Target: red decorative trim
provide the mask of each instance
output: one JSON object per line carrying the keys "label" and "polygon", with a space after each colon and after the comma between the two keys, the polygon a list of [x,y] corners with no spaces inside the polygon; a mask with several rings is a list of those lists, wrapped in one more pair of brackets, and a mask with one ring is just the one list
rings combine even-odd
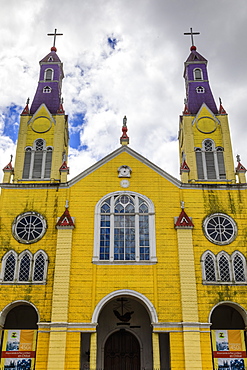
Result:
{"label": "red decorative trim", "polygon": [[27,103],[21,114],[22,115],[29,115],[30,111],[29,113],[29,107]]}
{"label": "red decorative trim", "polygon": [[189,112],[187,104],[185,104],[184,111],[183,110],[183,115],[190,115],[190,112]]}
{"label": "red decorative trim", "polygon": [[222,105],[221,103],[219,109],[219,114],[227,114],[225,110]]}
{"label": "red decorative trim", "polygon": [[178,228],[193,228],[194,226],[191,220],[187,215],[185,211],[184,212],[183,208],[180,214],[175,223],[175,227]]}
{"label": "red decorative trim", "polygon": [[65,112],[63,106],[63,105],[61,102],[59,108],[57,112],[59,114],[64,114]]}
{"label": "red decorative trim", "polygon": [[236,172],[244,172],[245,173],[247,171],[245,167],[239,162],[238,163],[238,164],[236,168]]}
{"label": "red decorative trim", "polygon": [[60,171],[67,171],[69,174],[69,167],[67,165],[66,161],[64,161],[59,170]]}
{"label": "red decorative trim", "polygon": [[70,215],[70,214],[67,208],[66,208],[63,214],[59,219],[56,225],[56,227],[73,227],[75,226],[72,218]]}
{"label": "red decorative trim", "polygon": [[184,160],[180,168],[180,171],[183,172],[190,172],[190,169],[188,165],[185,160]]}
{"label": "red decorative trim", "polygon": [[9,162],[3,169],[4,172],[9,172],[7,171],[12,172],[13,172],[13,168],[11,162]]}

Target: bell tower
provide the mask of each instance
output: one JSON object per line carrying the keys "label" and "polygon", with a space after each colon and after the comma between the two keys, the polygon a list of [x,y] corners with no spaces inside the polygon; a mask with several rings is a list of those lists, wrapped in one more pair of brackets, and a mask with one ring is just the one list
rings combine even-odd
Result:
{"label": "bell tower", "polygon": [[63,108],[63,102],[61,97],[62,81],[64,76],[63,69],[63,65],[56,52],[55,41],[58,35],[55,28],[55,33],[50,35],[54,36],[54,43],[49,54],[44,57],[40,62],[40,72],[37,90],[29,109],[29,98],[24,109],[21,114],[13,179],[13,183],[40,182],[67,182],[67,175],[69,170],[67,166],[68,142],[69,138],[68,131],[68,119]]}
{"label": "bell tower", "polygon": [[192,43],[190,50],[190,54],[185,63],[184,70],[184,75],[186,91],[185,107],[179,123],[179,137],[181,172],[181,178],[182,182],[214,182],[235,183],[235,174],[230,133],[227,114],[221,103],[218,110],[210,87],[207,69],[207,61],[203,56],[198,53],[193,40],[193,36],[200,33],[194,33],[191,28],[191,33],[184,33],[187,35],[191,35]]}

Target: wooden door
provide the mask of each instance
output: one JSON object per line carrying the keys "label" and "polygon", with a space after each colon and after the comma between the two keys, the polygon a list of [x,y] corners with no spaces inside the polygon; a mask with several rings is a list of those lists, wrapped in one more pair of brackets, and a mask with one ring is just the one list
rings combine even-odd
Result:
{"label": "wooden door", "polygon": [[140,370],[140,346],[138,341],[135,336],[126,330],[122,329],[112,334],[107,340],[105,345],[104,356],[104,370]]}

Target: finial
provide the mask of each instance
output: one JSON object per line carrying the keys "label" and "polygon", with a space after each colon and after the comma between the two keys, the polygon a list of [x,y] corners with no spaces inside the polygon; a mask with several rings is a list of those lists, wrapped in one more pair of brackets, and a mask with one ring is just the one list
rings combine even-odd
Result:
{"label": "finial", "polygon": [[52,45],[51,51],[55,51],[56,53],[57,49],[56,46],[55,48],[56,36],[64,35],[60,33],[57,33],[57,29],[56,28],[54,33],[50,33],[46,35],[50,36],[54,36],[53,47]]}
{"label": "finial", "polygon": [[201,33],[199,32],[194,32],[193,33],[192,28],[190,28],[190,32],[188,33],[184,33],[184,35],[190,35],[191,37],[191,41],[192,45],[190,49],[191,51],[196,50],[196,48],[194,44],[193,34],[194,35],[198,35]]}
{"label": "finial", "polygon": [[237,154],[236,159],[237,157],[237,162],[240,162],[241,161],[240,157],[241,156]]}
{"label": "finial", "polygon": [[66,200],[65,208],[69,208],[69,202],[70,201]]}
{"label": "finial", "polygon": [[10,164],[12,162],[13,156],[11,153],[10,158]]}
{"label": "finial", "polygon": [[185,204],[184,201],[181,201],[180,203],[181,209],[184,209],[185,208]]}
{"label": "finial", "polygon": [[220,106],[222,103],[222,101],[220,97],[219,96],[219,100]]}
{"label": "finial", "polygon": [[128,145],[129,143],[129,138],[127,134],[128,129],[127,128],[127,118],[128,117],[124,116],[123,121],[122,132],[122,136],[120,138],[120,144],[124,145]]}
{"label": "finial", "polygon": [[28,105],[30,101],[29,97],[28,96],[26,103]]}

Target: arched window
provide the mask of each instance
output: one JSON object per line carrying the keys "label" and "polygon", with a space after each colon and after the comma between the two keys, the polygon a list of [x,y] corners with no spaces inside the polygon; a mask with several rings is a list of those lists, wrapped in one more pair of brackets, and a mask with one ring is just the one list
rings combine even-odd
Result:
{"label": "arched window", "polygon": [[24,251],[19,257],[19,268],[18,277],[18,281],[23,282],[28,282],[30,279],[30,271],[32,259],[32,254],[28,251]]}
{"label": "arched window", "polygon": [[52,154],[53,150],[51,146],[47,147],[46,148],[44,139],[37,139],[35,142],[33,147],[27,147],[25,151],[24,165],[23,170],[23,179],[46,179],[50,178],[52,159]]}
{"label": "arched window", "polygon": [[52,81],[53,79],[54,70],[50,68],[49,68],[45,70],[44,76],[44,80],[47,81]]}
{"label": "arched window", "polygon": [[137,193],[123,192],[117,192],[103,198],[96,206],[95,223],[95,245],[93,261],[99,261],[152,262],[156,262],[154,227],[154,210],[153,203],[147,198]]}
{"label": "arched window", "polygon": [[202,179],[209,180],[224,179],[226,178],[223,149],[222,147],[215,148],[215,144],[213,140],[207,139],[203,141],[202,148],[195,148],[197,168],[198,179]]}
{"label": "arched window", "polygon": [[47,266],[48,262],[48,258],[45,252],[43,251],[39,251],[35,253],[34,258],[33,278],[33,281],[36,282],[45,282],[46,278]]}
{"label": "arched window", "polygon": [[50,86],[45,86],[43,89],[43,93],[51,93],[52,89]]}
{"label": "arched window", "polygon": [[3,258],[2,263],[2,280],[5,282],[12,282],[15,280],[16,274],[17,260],[17,256],[16,252],[12,251],[8,251]]}
{"label": "arched window", "polygon": [[220,281],[225,282],[230,282],[231,280],[230,263],[228,254],[224,253],[226,252],[221,252],[217,257],[218,266],[218,270],[220,279]]}
{"label": "arched window", "polygon": [[232,264],[234,279],[237,282],[246,282],[246,261],[242,254],[239,252],[234,252],[231,259],[232,260]]}
{"label": "arched window", "polygon": [[246,260],[244,256],[239,252],[235,251],[230,257],[226,252],[222,251],[216,256],[210,251],[206,251],[202,256],[201,260],[202,266],[203,283],[208,284],[241,284],[246,283]]}
{"label": "arched window", "polygon": [[40,250],[35,253],[33,257],[32,253],[28,250],[25,250],[18,256],[15,251],[10,251],[5,254],[2,260],[2,266],[1,279],[0,279],[2,283],[8,283],[19,284],[26,283],[33,284],[46,283],[46,279],[48,263],[48,256],[44,251]]}
{"label": "arched window", "polygon": [[194,80],[203,80],[203,74],[201,69],[199,68],[195,68],[193,71],[194,76]]}
{"label": "arched window", "polygon": [[209,251],[205,253],[204,254],[202,258],[203,268],[204,276],[204,280],[207,282],[215,282],[216,280],[216,273],[215,256],[212,254],[213,253]]}

